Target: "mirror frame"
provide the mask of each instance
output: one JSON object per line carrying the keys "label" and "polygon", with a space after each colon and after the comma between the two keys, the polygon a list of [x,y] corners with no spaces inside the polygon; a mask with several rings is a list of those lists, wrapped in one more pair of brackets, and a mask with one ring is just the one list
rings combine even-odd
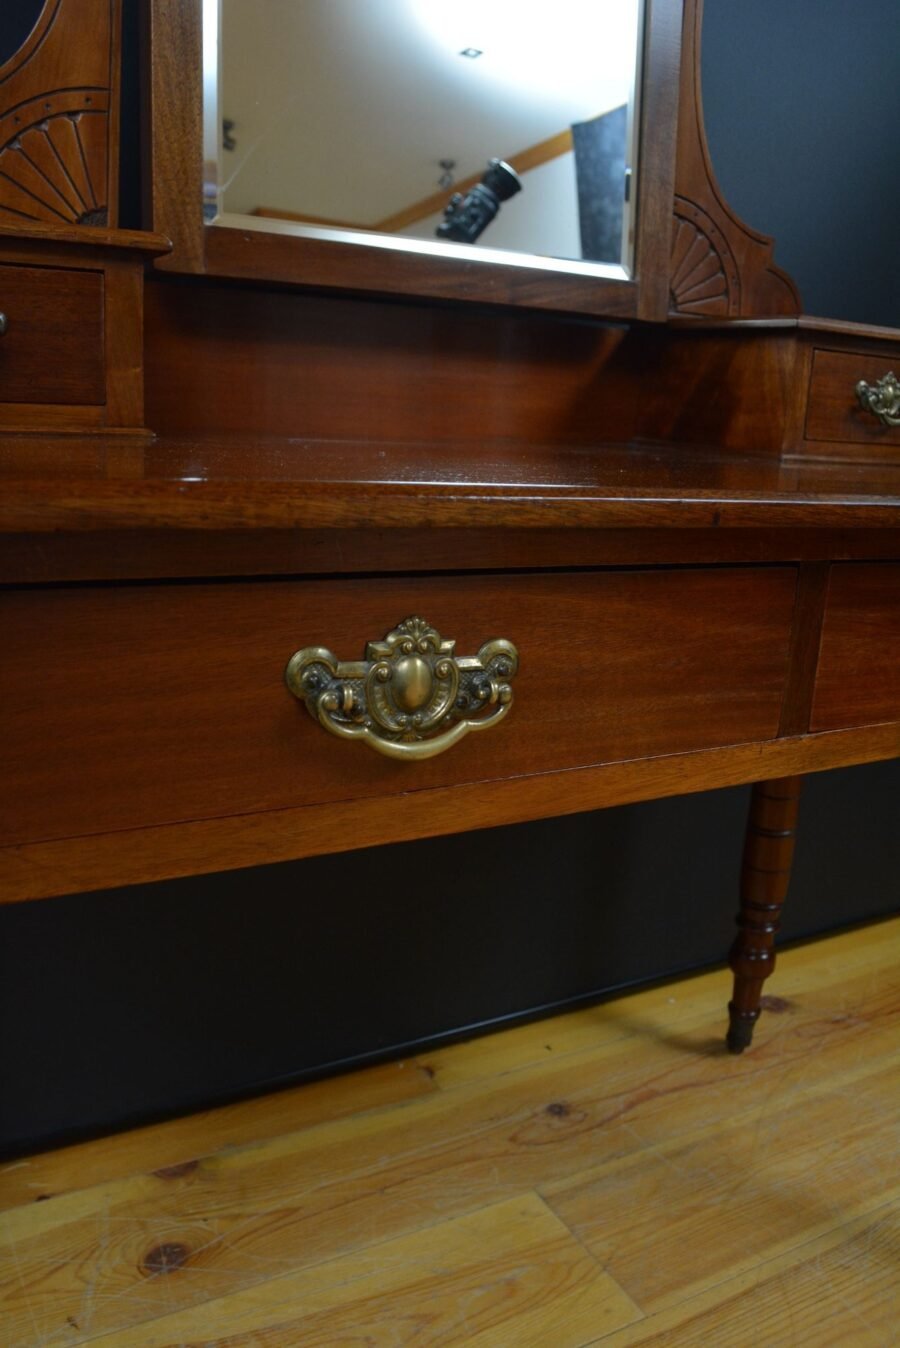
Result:
{"label": "mirror frame", "polygon": [[633,278],[621,279],[587,276],[520,264],[427,255],[360,243],[353,244],[203,222],[201,209],[203,176],[202,81],[202,0],[151,0],[148,87],[150,98],[148,165],[150,174],[148,227],[171,238],[174,246],[161,267],[182,273],[389,295],[510,305],[619,318],[665,319],[669,305],[669,256],[674,189],[683,0],[646,0],[639,100],[640,115]]}

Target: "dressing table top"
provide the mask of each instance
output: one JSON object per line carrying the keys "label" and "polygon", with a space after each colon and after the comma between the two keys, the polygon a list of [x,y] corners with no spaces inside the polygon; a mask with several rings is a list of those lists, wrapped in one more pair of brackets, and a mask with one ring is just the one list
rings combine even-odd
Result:
{"label": "dressing table top", "polygon": [[327,528],[395,529],[420,527],[529,529],[672,528],[895,528],[900,526],[900,477],[891,465],[799,462],[672,447],[654,449],[627,446],[393,443],[209,436],[186,439],[162,437],[138,449],[89,438],[54,441],[10,437],[0,443],[0,529],[7,533],[135,529],[213,530]]}

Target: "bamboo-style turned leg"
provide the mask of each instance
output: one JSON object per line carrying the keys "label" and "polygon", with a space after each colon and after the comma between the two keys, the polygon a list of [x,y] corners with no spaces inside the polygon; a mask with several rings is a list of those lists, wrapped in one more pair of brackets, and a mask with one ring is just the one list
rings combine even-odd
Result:
{"label": "bamboo-style turned leg", "polygon": [[756,784],[753,788],[741,870],[740,909],[737,918],[738,932],[728,961],[735,975],[733,997],[729,1007],[728,1049],[739,1054],[750,1045],[755,1024],[759,1016],[763,983],[775,968],[774,942],[790,878],[802,777],[789,777]]}

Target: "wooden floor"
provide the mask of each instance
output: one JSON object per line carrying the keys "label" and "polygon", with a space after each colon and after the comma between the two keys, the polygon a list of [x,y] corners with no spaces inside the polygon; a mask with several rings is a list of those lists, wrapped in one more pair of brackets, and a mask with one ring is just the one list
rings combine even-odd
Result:
{"label": "wooden floor", "polygon": [[5,1348],[88,1343],[118,1348],[212,1345],[300,1348],[449,1345],[505,1348],[701,1344],[708,1348],[859,1348],[900,1342],[900,924],[899,918],[782,954],[754,1049],[737,1060],[721,1051],[727,976],[705,975],[402,1062],[0,1167],[0,1344]]}

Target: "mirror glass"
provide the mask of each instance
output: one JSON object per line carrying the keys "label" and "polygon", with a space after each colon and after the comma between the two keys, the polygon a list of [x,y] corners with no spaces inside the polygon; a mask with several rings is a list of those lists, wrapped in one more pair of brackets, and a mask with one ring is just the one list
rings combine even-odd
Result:
{"label": "mirror glass", "polygon": [[340,240],[615,277],[630,276],[642,0],[277,0],[204,0],[205,212],[212,221]]}

